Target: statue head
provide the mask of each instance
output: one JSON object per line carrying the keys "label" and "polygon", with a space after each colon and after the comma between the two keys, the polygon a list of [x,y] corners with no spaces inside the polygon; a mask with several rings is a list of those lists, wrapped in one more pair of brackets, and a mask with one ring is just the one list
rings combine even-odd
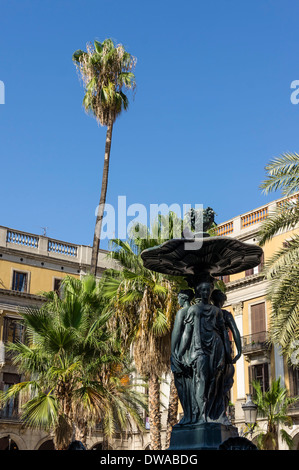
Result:
{"label": "statue head", "polygon": [[190,289],[183,289],[185,290],[181,290],[178,295],[178,301],[180,306],[183,306],[186,301],[192,302],[191,301],[194,296],[194,292]]}
{"label": "statue head", "polygon": [[211,295],[211,299],[215,306],[222,308],[222,307],[227,299],[227,298],[226,294],[219,289],[215,289],[212,293]]}
{"label": "statue head", "polygon": [[197,297],[198,297],[205,303],[209,303],[212,291],[213,291],[213,283],[212,283],[208,281],[201,281],[196,285],[195,289]]}
{"label": "statue head", "polygon": [[209,301],[211,293],[212,293],[214,286],[214,279],[210,274],[209,272],[203,272],[201,273],[196,275],[189,278],[188,279],[188,284],[195,289],[195,297],[197,298],[201,298],[203,301],[203,295],[205,299],[204,300]]}

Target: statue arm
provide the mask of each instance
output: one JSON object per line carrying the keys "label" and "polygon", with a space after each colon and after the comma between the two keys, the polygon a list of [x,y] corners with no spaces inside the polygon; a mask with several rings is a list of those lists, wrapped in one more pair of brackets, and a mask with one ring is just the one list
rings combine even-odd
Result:
{"label": "statue arm", "polygon": [[228,326],[232,332],[233,336],[236,346],[237,350],[237,354],[233,360],[232,362],[235,363],[240,357],[242,353],[242,350],[241,337],[238,329],[232,314],[230,312],[226,312],[226,322]]}
{"label": "statue arm", "polygon": [[183,321],[184,323],[184,316],[182,313],[182,311],[178,311],[176,316],[174,325],[171,338],[171,354],[177,354],[177,351],[179,347],[180,340],[182,336],[182,331],[184,326]]}

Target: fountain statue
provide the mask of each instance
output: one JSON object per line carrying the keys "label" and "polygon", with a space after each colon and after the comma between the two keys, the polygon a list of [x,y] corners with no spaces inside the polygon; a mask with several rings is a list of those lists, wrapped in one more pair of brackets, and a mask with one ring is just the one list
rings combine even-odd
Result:
{"label": "fountain statue", "polygon": [[[189,289],[182,290],[178,295],[178,302],[181,308],[177,312],[172,333],[170,362],[179,398],[184,414],[180,422],[173,427],[169,450],[206,449],[216,449],[228,439],[237,438],[238,432],[228,419],[227,412],[229,392],[233,384],[234,365],[241,355],[241,338],[232,314],[222,308],[226,299],[225,294],[215,287],[215,281],[220,276],[237,273],[257,266],[261,261],[263,250],[258,246],[225,236],[210,236],[208,230],[214,221],[214,211],[210,207],[202,212],[203,232],[195,232],[184,230],[182,238],[171,239],[158,246],[144,250],[141,255],[145,268],[172,276],[183,276],[188,283]],[[236,354],[234,358],[228,335],[231,331],[236,347]]]}

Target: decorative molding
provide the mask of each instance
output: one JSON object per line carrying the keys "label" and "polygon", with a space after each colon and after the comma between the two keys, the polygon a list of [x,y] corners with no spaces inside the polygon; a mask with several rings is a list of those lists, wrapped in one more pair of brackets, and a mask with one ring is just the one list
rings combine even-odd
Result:
{"label": "decorative molding", "polygon": [[[0,289],[0,295],[15,297],[21,299],[28,299],[38,301],[45,301],[44,297],[42,296],[37,295],[28,293],[29,292],[22,292],[6,289]],[[1,309],[0,312],[1,314]]]}
{"label": "decorative molding", "polygon": [[265,276],[260,273],[256,273],[258,274],[253,274],[249,276],[246,276],[240,279],[235,280],[228,283],[226,285],[227,292],[230,292],[234,290],[239,288],[243,288],[244,286],[256,284],[260,282],[265,280]]}
{"label": "decorative molding", "polygon": [[242,301],[232,304],[232,306],[234,313],[235,316],[242,316],[243,314],[243,305],[244,305]]}
{"label": "decorative molding", "polygon": [[242,282],[235,286],[235,288],[230,290],[228,288],[226,292],[227,297],[226,306],[236,304],[241,301],[245,302],[264,297],[265,298],[267,294],[268,286],[268,281],[258,275],[254,275],[257,282],[242,283]]}

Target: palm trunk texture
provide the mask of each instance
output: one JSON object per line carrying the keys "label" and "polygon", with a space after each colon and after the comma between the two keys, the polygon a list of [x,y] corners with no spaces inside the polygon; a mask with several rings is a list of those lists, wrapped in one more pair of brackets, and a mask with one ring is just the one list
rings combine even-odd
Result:
{"label": "palm trunk texture", "polygon": [[150,434],[151,450],[161,450],[161,424],[160,401],[160,385],[158,376],[154,375],[150,375],[148,383],[149,387],[149,416]]}
{"label": "palm trunk texture", "polygon": [[170,441],[171,437],[172,429],[175,424],[177,424],[178,404],[178,395],[176,387],[175,388],[174,377],[172,373],[171,375],[170,390],[169,395],[169,399],[168,416],[167,421],[166,440],[165,449],[168,449],[170,445]]}
{"label": "palm trunk texture", "polygon": [[93,242],[91,264],[91,274],[96,275],[97,269],[97,264],[100,242],[101,231],[107,192],[108,182],[109,165],[111,145],[112,137],[113,121],[114,120],[110,119],[107,126],[104,162],[103,171],[101,192],[97,215]]}

